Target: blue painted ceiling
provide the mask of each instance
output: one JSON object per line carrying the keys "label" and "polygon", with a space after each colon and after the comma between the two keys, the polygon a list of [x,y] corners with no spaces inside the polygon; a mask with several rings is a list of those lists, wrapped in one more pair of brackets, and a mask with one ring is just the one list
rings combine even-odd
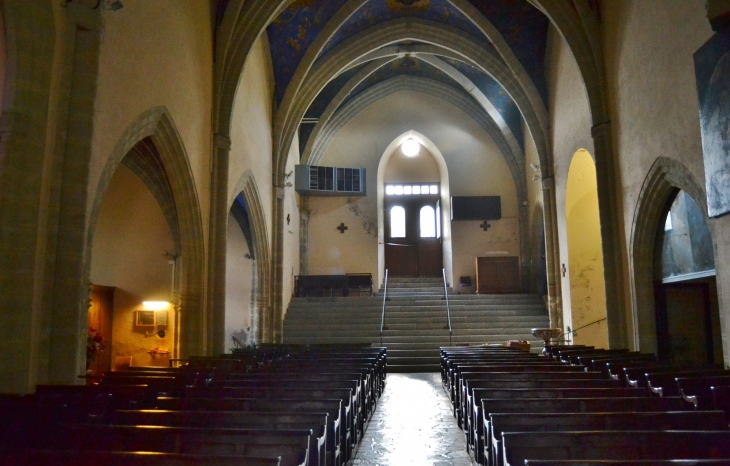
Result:
{"label": "blue painted ceiling", "polygon": [[[348,0],[298,0],[288,8],[268,27],[267,32],[274,64],[276,101],[280,104],[292,77],[308,48],[330,20]],[[549,19],[525,0],[469,0],[479,12],[496,27],[535,84],[545,103],[547,99],[544,64]],[[449,0],[416,0],[409,7],[401,0],[369,0],[361,7],[336,31],[323,50],[323,54],[353,35],[387,21],[403,17],[415,17],[454,27],[478,41],[486,48],[492,48],[491,44],[470,19],[453,7]],[[488,75],[466,64],[452,60],[446,60],[471,80],[489,99],[499,111],[520,143],[523,142],[520,112],[503,87]],[[440,81],[448,85],[458,87],[447,75],[417,59],[399,59],[377,71],[351,93],[349,99],[377,83],[397,75],[418,76]],[[328,84],[309,108],[305,117],[318,118],[344,84],[361,69],[363,65],[340,75]],[[301,144],[305,144],[312,125],[302,125]]]}

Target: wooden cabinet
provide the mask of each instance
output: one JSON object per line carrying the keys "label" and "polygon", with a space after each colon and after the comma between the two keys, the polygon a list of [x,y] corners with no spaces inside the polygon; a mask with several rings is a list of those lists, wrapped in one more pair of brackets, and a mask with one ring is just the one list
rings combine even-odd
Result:
{"label": "wooden cabinet", "polygon": [[476,282],[477,288],[476,292],[480,294],[498,294],[521,293],[519,266],[519,257],[505,256],[499,257],[476,257]]}

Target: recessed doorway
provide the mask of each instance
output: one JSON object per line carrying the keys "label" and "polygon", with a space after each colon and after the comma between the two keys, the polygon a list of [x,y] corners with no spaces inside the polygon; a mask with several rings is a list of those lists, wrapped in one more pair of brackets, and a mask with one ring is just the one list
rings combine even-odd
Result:
{"label": "recessed doorway", "polygon": [[385,185],[384,212],[386,241],[385,246],[385,265],[392,277],[441,277],[443,266],[443,256],[441,236],[440,188],[438,183],[421,182],[423,183],[389,184]]}

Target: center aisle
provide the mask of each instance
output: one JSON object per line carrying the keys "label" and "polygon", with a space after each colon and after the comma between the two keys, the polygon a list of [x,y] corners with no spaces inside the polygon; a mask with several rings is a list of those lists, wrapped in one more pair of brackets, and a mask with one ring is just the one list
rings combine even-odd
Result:
{"label": "center aisle", "polygon": [[388,374],[386,388],[366,429],[362,440],[351,464],[358,466],[400,466],[407,465],[430,466],[471,466],[475,464],[467,453],[463,434],[451,412],[451,406],[441,384],[440,373],[415,373],[413,374]]}

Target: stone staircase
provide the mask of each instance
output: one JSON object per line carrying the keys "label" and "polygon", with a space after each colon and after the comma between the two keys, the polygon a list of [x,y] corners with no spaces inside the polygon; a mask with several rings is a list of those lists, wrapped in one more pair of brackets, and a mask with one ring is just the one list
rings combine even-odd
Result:
{"label": "stone staircase", "polygon": [[[529,340],[534,348],[542,348],[542,341],[530,335],[531,328],[549,326],[548,314],[540,296],[527,294],[509,295],[459,295],[448,289],[452,327],[452,336],[450,344],[443,284],[440,279],[418,279],[390,278],[388,286],[382,345],[388,348],[388,372],[434,372],[439,370],[439,347],[463,344],[501,343],[511,339]],[[349,343],[368,343],[378,347],[381,343],[380,330],[383,299],[383,289],[371,297],[292,298],[284,322],[284,343],[295,344]]]}

